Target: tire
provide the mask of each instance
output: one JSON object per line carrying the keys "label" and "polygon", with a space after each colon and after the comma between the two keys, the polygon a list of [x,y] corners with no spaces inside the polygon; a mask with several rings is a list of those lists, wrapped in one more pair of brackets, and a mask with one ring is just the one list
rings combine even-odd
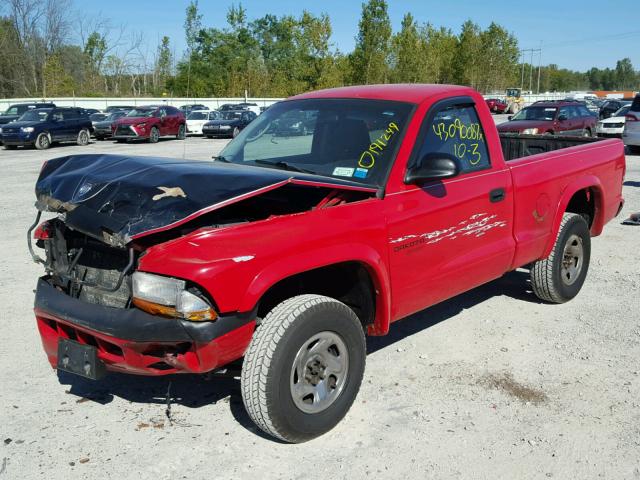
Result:
{"label": "tire", "polygon": [[4,145],[4,149],[9,150],[15,150],[17,149],[17,145]]}
{"label": "tire", "polygon": [[581,289],[586,277],[590,260],[590,234],[587,222],[581,215],[572,213],[565,213],[561,222],[557,238],[551,253],[548,258],[535,262],[531,268],[530,277],[534,294],[542,300],[553,303],[564,303],[575,297]]}
{"label": "tire", "polygon": [[76,143],[80,146],[87,146],[90,140],[90,134],[88,130],[86,129],[82,129],[78,134]]}
{"label": "tire", "polygon": [[176,137],[179,140],[185,140],[186,136],[185,124],[181,124],[179,127]]}
{"label": "tire", "polygon": [[159,131],[157,127],[152,127],[150,132],[149,139],[148,138],[149,143],[157,143],[159,140]]}
{"label": "tire", "polygon": [[240,131],[238,127],[235,127],[232,133],[232,138],[236,138],[239,135]]}
{"label": "tire", "polygon": [[43,132],[38,135],[34,143],[35,148],[39,150],[43,150],[48,149],[51,145],[51,141],[48,135],[48,134]]}
{"label": "tire", "polygon": [[[241,377],[242,398],[248,414],[261,430],[285,442],[296,443],[307,441],[331,430],[346,414],[356,397],[362,380],[366,359],[366,346],[362,325],[353,311],[344,304],[334,299],[318,295],[300,295],[286,300],[274,308],[264,319],[256,331],[245,356]],[[313,392],[328,395],[323,399],[317,399]],[[299,372],[305,372],[304,378],[300,377]],[[327,370],[336,374],[326,374]]]}
{"label": "tire", "polygon": [[583,137],[591,137],[592,135],[590,129],[587,128],[582,130],[581,135]]}

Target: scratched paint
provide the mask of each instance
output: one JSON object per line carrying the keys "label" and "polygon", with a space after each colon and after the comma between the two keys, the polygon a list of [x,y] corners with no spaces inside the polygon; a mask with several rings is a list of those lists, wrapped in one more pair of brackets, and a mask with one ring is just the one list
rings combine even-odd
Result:
{"label": "scratched paint", "polygon": [[478,213],[472,215],[467,219],[459,222],[455,225],[442,229],[422,233],[410,234],[400,237],[390,239],[390,244],[402,244],[394,247],[394,251],[398,251],[422,244],[434,244],[446,240],[454,240],[460,237],[471,237],[478,238],[484,235],[489,231],[496,228],[502,228],[508,225],[506,221],[498,219],[496,214],[490,215],[486,213]]}

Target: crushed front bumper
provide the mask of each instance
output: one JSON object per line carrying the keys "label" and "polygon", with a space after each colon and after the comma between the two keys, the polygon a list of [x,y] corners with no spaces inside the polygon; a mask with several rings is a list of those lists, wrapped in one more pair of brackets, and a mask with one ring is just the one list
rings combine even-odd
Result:
{"label": "crushed front bumper", "polygon": [[103,362],[107,370],[142,375],[162,375],[178,373],[202,373],[217,369],[241,357],[248,346],[255,327],[255,314],[251,312],[243,314],[221,316],[214,322],[190,322],[151,315],[134,308],[129,309],[108,307],[90,303],[74,298],[57,289],[43,277],[38,280],[35,298],[35,314],[44,349],[51,365],[56,369],[59,339],[64,338],[95,347],[99,360]]}

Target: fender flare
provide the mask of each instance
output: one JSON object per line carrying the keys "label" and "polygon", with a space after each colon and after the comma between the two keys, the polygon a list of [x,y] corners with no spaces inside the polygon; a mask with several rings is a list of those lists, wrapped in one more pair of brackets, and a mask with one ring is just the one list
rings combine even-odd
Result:
{"label": "fender flare", "polygon": [[592,236],[598,235],[602,229],[602,221],[603,211],[601,207],[603,192],[602,185],[598,177],[592,175],[588,175],[579,178],[567,185],[561,195],[556,211],[548,241],[541,258],[546,258],[550,255],[556,240],[559,230],[562,218],[571,199],[578,191],[586,189],[592,189],[594,193],[594,204],[595,202],[594,217],[592,220],[591,231]]}
{"label": "fender flare", "polygon": [[279,259],[265,266],[254,278],[248,287],[239,305],[239,311],[250,311],[255,309],[263,295],[275,284],[293,275],[316,269],[341,263],[354,262],[362,264],[367,270],[371,278],[375,292],[376,315],[373,324],[369,326],[369,335],[383,335],[388,332],[391,314],[390,307],[390,281],[384,260],[376,250],[367,244],[348,244],[317,249]]}

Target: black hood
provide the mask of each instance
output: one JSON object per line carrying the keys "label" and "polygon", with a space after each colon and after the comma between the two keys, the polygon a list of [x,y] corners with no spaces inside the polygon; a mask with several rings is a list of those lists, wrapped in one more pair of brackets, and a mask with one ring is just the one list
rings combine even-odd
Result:
{"label": "black hood", "polygon": [[275,188],[288,182],[321,184],[360,190],[376,191],[351,181],[287,171],[208,161],[189,161],[152,157],[132,157],[117,155],[75,155],[50,160],[44,165],[35,187],[38,209],[65,213],[67,225],[110,244],[122,247],[133,238],[161,229],[171,228],[219,207],[257,193],[267,188]]}
{"label": "black hood", "polygon": [[35,121],[15,121],[5,125],[5,126],[11,128],[16,128],[33,127],[38,125],[43,122]]}
{"label": "black hood", "polygon": [[240,118],[235,118],[233,119],[220,119],[208,121],[205,125],[227,125],[232,126],[236,125],[240,123]]}

